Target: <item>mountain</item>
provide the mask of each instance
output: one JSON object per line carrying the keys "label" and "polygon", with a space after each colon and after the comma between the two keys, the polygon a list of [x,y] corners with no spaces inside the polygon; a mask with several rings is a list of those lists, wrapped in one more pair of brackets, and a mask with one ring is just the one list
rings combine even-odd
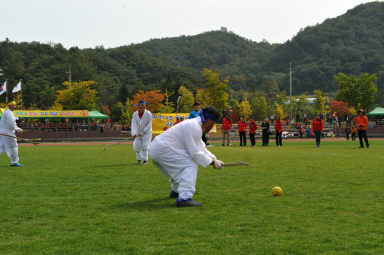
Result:
{"label": "mountain", "polygon": [[[193,36],[183,36],[172,38],[155,39],[139,44],[134,44],[108,49],[101,47],[81,50],[75,47],[66,50],[61,44],[44,44],[36,42],[15,43],[8,40],[0,42],[0,66],[3,70],[4,76],[0,76],[0,83],[4,82],[4,77],[8,78],[9,92],[19,79],[23,79],[23,100],[26,106],[49,107],[54,102],[56,91],[62,88],[62,83],[68,79],[68,65],[71,65],[73,81],[93,79],[97,82],[99,102],[111,106],[119,101],[123,102],[139,89],[165,89],[176,91],[181,84],[193,90],[204,86],[201,74],[203,67],[222,71],[223,76],[230,75],[230,88],[236,91],[243,90],[255,91],[260,90],[263,84],[276,83],[281,90],[289,90],[289,65],[292,64],[293,76],[293,94],[297,95],[303,92],[312,93],[314,89],[320,89],[326,92],[333,92],[337,89],[332,76],[340,72],[357,75],[362,72],[374,73],[378,75],[379,94],[384,91],[384,2],[373,2],[357,6],[338,17],[325,20],[323,23],[307,27],[298,32],[293,38],[282,44],[271,44],[266,41],[256,42],[241,37],[225,29],[207,32]],[[178,96],[176,92],[170,100],[176,101]],[[4,101],[5,93],[0,100]]]}

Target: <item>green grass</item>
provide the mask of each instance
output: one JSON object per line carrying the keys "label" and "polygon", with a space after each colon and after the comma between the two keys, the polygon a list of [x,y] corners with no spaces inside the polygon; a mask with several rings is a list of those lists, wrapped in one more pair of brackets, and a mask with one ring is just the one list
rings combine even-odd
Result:
{"label": "green grass", "polygon": [[[151,163],[146,166],[136,166],[132,145],[118,145],[106,152],[102,151],[102,145],[82,146],[20,147],[21,168],[11,168],[7,157],[3,154],[0,159],[0,254],[323,254],[384,254],[384,153],[384,141],[371,141],[371,149],[357,149],[357,142],[323,142],[320,149],[314,148],[314,142],[289,142],[283,147],[214,147],[209,149],[220,159],[227,161],[245,160],[251,163],[252,167],[230,167],[220,170],[199,168],[195,200],[203,202],[202,208],[174,208],[174,200],[167,198],[170,190],[169,182]],[[284,192],[282,197],[272,197],[270,188],[279,185]]]}

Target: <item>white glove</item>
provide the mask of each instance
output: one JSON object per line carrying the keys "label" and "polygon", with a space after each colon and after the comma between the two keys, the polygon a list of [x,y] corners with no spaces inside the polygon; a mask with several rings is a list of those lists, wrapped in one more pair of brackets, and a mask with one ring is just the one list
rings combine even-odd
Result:
{"label": "white glove", "polygon": [[20,128],[19,128],[15,131],[22,133],[24,131]]}
{"label": "white glove", "polygon": [[220,169],[224,168],[224,162],[220,160],[215,160],[214,165],[214,166],[216,169]]}
{"label": "white glove", "polygon": [[141,136],[145,135],[144,134],[144,132],[142,132],[138,135]]}

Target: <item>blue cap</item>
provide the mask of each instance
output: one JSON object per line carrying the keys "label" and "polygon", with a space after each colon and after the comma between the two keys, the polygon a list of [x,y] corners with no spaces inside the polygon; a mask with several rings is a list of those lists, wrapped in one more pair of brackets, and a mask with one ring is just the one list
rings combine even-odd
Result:
{"label": "blue cap", "polygon": [[140,101],[139,101],[138,105],[142,104],[146,104],[147,103],[143,100],[142,100]]}

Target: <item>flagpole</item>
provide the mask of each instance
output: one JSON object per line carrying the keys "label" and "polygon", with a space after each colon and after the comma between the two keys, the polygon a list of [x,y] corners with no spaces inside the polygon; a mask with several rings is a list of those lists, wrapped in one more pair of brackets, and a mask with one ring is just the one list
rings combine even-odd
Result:
{"label": "flagpole", "polygon": [[21,106],[21,111],[23,107],[22,98],[22,84],[21,83],[22,79],[20,79],[20,92]]}
{"label": "flagpole", "polygon": [[5,83],[6,87],[5,85],[6,91],[5,90],[6,93],[6,105],[8,105],[8,93],[7,86],[8,88],[7,78],[6,80],[6,85]]}

